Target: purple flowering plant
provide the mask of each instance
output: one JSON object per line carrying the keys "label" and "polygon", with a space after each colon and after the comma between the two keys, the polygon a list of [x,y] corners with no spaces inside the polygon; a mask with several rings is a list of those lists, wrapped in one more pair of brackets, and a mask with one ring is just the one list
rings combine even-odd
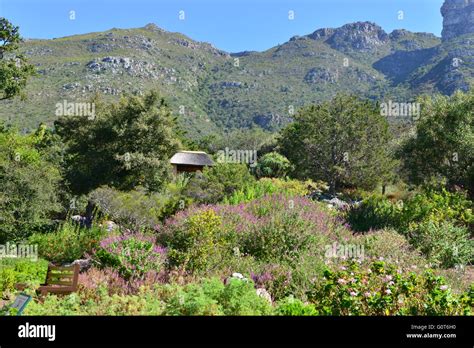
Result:
{"label": "purple flowering plant", "polygon": [[113,235],[106,238],[101,241],[99,246],[93,253],[93,259],[102,267],[112,267],[116,269],[120,275],[126,279],[135,278],[143,278],[148,272],[153,271],[158,272],[163,269],[166,259],[166,249],[156,243],[155,236],[142,233],[134,233],[128,231],[119,235]]}

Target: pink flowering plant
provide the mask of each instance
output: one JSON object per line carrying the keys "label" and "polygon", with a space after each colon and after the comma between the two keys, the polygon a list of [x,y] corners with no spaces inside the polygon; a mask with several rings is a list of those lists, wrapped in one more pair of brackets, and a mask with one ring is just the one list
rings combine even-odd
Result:
{"label": "pink flowering plant", "polygon": [[93,252],[93,259],[102,267],[114,267],[122,277],[126,279],[135,278],[143,278],[148,272],[153,271],[158,272],[163,269],[166,259],[166,249],[157,244],[154,236],[141,233],[132,233],[128,231],[124,234],[111,236],[106,238],[100,242],[100,246]]}
{"label": "pink flowering plant", "polygon": [[[237,205],[205,205],[191,208],[177,214],[156,229],[160,243],[170,248],[169,253],[180,257],[172,257],[179,264],[186,261],[185,253],[196,254],[192,258],[196,264],[198,254],[202,258],[209,254],[207,250],[211,248],[214,254],[220,252],[223,257],[233,255],[233,250],[238,249],[240,254],[252,257],[259,262],[299,264],[300,257],[311,252],[321,259],[322,246],[344,238],[348,239],[352,238],[352,232],[334,217],[329,214],[316,203],[304,197],[298,197],[290,198],[284,195],[270,195],[251,202]],[[194,249],[198,246],[202,246],[203,252],[198,252]],[[197,268],[204,269],[204,264]]]}
{"label": "pink flowering plant", "polygon": [[442,277],[437,277],[430,271],[421,274],[417,274],[411,271],[400,270],[394,265],[379,260],[362,264],[352,261],[336,270],[326,269],[324,273],[324,278],[322,282],[316,284],[309,295],[310,300],[315,304],[315,308],[323,315],[458,315],[472,313],[473,299],[473,292],[457,295],[452,293]]}

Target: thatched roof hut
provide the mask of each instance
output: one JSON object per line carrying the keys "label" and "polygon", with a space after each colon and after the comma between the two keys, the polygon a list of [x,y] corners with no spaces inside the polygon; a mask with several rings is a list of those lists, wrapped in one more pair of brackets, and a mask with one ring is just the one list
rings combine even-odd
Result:
{"label": "thatched roof hut", "polygon": [[176,173],[185,172],[192,172],[201,171],[204,166],[213,166],[214,163],[207,153],[200,151],[181,151],[172,156],[170,162],[174,168]]}

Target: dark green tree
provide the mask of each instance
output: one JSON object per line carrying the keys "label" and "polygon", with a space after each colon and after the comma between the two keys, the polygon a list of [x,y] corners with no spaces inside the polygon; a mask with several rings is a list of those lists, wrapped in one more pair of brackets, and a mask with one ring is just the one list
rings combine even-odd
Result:
{"label": "dark green tree", "polygon": [[414,184],[424,184],[439,180],[446,181],[449,187],[459,186],[469,191],[471,197],[474,197],[474,92],[466,93],[459,92],[450,97],[440,95],[433,97],[424,97],[419,100],[422,106],[420,118],[416,125],[416,132],[404,142],[399,153],[402,163],[402,168],[409,181]]}
{"label": "dark green tree", "polygon": [[255,172],[258,177],[262,177],[283,178],[287,176],[292,169],[292,165],[288,159],[284,156],[276,152],[271,152],[266,154],[259,158],[255,170]]}
{"label": "dark green tree", "polygon": [[41,229],[50,223],[51,214],[59,212],[61,208],[58,199],[58,189],[61,179],[59,167],[48,160],[48,154],[44,152],[39,144],[42,142],[42,134],[31,134],[23,136],[14,130],[0,127],[0,182],[1,186],[0,199],[0,244],[9,241],[19,241],[25,238],[30,234]]}
{"label": "dark green tree", "polygon": [[19,32],[19,28],[12,25],[7,19],[0,17],[0,100],[9,99],[21,94],[26,84],[28,77],[34,74],[34,67],[28,63],[25,57],[17,52],[21,38]]}
{"label": "dark green tree", "polygon": [[324,180],[329,184],[331,193],[344,186],[372,189],[378,184],[389,180],[396,162],[389,156],[388,144],[390,139],[387,120],[381,115],[378,106],[367,100],[361,100],[354,96],[338,95],[331,101],[305,107],[298,112],[293,123],[287,126],[281,133],[279,141],[279,151],[287,157],[295,166],[294,176],[301,178],[310,178],[316,180]]}
{"label": "dark green tree", "polygon": [[134,96],[124,97],[116,104],[109,105],[104,103],[98,98],[93,99],[96,112],[95,117],[74,116],[62,117],[55,122],[56,129],[66,145],[65,158],[65,172],[71,191],[75,194],[85,194],[98,187],[106,185],[123,190],[128,190],[140,185],[151,191],[158,191],[169,177],[170,171],[169,159],[180,146],[176,120],[172,115],[169,106],[157,93],[152,92],[142,97]]}

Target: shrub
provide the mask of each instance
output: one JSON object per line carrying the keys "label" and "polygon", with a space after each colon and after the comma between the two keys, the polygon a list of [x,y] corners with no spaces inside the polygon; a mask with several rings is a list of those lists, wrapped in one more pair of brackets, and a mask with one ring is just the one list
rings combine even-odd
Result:
{"label": "shrub", "polygon": [[55,295],[49,295],[44,298],[42,302],[36,301],[31,301],[24,311],[24,315],[36,315],[59,316],[71,315],[76,316],[80,315],[101,316],[110,316],[115,315],[119,316],[150,315],[160,315],[162,312],[162,304],[158,298],[153,293],[147,292],[136,295],[108,295],[106,289],[101,289],[94,299],[89,298],[82,293],[74,293],[63,297],[59,297]]}
{"label": "shrub", "polygon": [[421,222],[429,220],[437,222],[450,221],[458,225],[469,226],[474,226],[473,202],[469,200],[463,192],[450,192],[443,188],[439,190],[428,186],[423,192],[416,195],[411,199],[408,200],[404,206],[403,215],[403,220],[406,221],[404,228],[408,224],[414,222]]}
{"label": "shrub", "polygon": [[464,227],[458,227],[447,221],[439,223],[432,221],[427,221],[422,223],[414,225],[410,228],[409,233],[413,245],[421,250],[428,258],[431,262],[442,267],[448,268],[457,265],[464,265],[474,260],[474,241],[470,239],[469,231]]}
{"label": "shrub", "polygon": [[271,314],[272,310],[271,304],[257,294],[252,282],[236,279],[231,279],[226,286],[218,279],[215,278],[203,281],[199,284],[190,284],[181,289],[169,300],[164,314],[169,315],[262,315]]}
{"label": "shrub", "polygon": [[272,310],[271,305],[267,300],[257,295],[254,285],[251,281],[247,281],[236,279],[230,279],[219,298],[219,302],[222,306],[225,315],[261,315],[270,314]]}
{"label": "shrub", "polygon": [[443,278],[434,276],[430,270],[418,275],[413,272],[398,268],[394,265],[380,261],[374,261],[360,265],[356,262],[350,262],[338,270],[327,269],[324,273],[324,278],[322,282],[316,284],[309,298],[319,312],[324,315],[453,315],[468,314],[472,312],[472,301],[469,301],[466,294],[459,296],[454,295],[445,283]]}
{"label": "shrub", "polygon": [[439,191],[429,188],[402,202],[393,203],[384,197],[372,196],[364,200],[362,204],[349,212],[347,218],[353,229],[357,231],[365,231],[390,227],[407,236],[409,243],[418,248],[436,264],[443,267],[449,267],[459,264],[465,264],[472,261],[473,249],[468,230],[473,224],[472,203],[460,192],[451,193],[443,189]]}
{"label": "shrub", "polygon": [[135,278],[143,278],[149,271],[161,271],[165,262],[166,253],[166,249],[156,244],[154,236],[140,233],[132,233],[128,232],[121,235],[117,235],[106,238],[100,242],[100,246],[93,252],[93,259],[102,267],[112,267],[116,269],[122,277],[126,279]]}
{"label": "shrub", "polygon": [[283,178],[287,176],[289,172],[293,171],[294,167],[286,157],[276,152],[271,152],[262,156],[258,161],[255,171],[257,177]]}
{"label": "shrub", "polygon": [[[184,267],[186,260],[198,258],[199,269],[187,267],[191,272],[223,277],[234,272],[250,274],[259,287],[263,287],[269,291],[276,300],[294,294],[302,297],[311,285],[311,279],[321,273],[324,263],[324,246],[335,241],[347,242],[353,239],[351,231],[346,228],[334,217],[324,210],[322,206],[304,197],[289,198],[283,195],[275,195],[259,199],[251,203],[236,205],[214,205],[195,207],[179,213],[173,218],[168,220],[161,226],[157,227],[158,242],[169,248],[170,266]],[[194,228],[190,226],[193,216],[212,218],[218,217],[221,224],[215,224],[211,234],[200,233],[199,236],[212,235],[212,238],[191,238],[190,233]]]}
{"label": "shrub", "polygon": [[49,162],[47,156],[37,147],[42,138],[34,134],[26,136],[22,136],[12,130],[7,130],[0,126],[0,180],[2,188],[0,194],[0,243],[21,241],[50,223],[51,214],[61,211],[58,196],[58,191],[60,184],[60,172],[57,166]]}
{"label": "shrub", "polygon": [[362,204],[350,211],[348,215],[348,220],[354,230],[359,231],[367,231],[370,229],[379,229],[387,227],[392,227],[403,233],[407,232],[410,226],[416,223],[420,223],[428,220],[437,222],[446,221],[452,221],[458,225],[469,226],[474,223],[474,216],[472,212],[473,203],[465,197],[464,193],[458,192],[452,193],[444,189],[438,190],[427,188],[422,192],[417,194],[403,202],[402,201],[394,203],[382,196],[373,195],[365,199]]}
{"label": "shrub", "polygon": [[184,219],[184,221],[178,222],[171,221],[167,224],[165,229],[159,234],[158,239],[164,245],[169,248],[168,257],[171,266],[183,266],[187,269],[193,271],[204,271],[217,265],[219,261],[219,257],[226,251],[226,242],[220,228],[222,223],[221,218],[212,210],[202,210]]}
{"label": "shrub", "polygon": [[116,294],[121,295],[137,295],[142,287],[151,287],[162,282],[163,278],[162,273],[155,271],[149,271],[140,278],[136,277],[127,279],[123,278],[117,270],[110,267],[106,267],[102,269],[93,267],[79,275],[79,285],[80,291],[86,294],[90,298],[94,298],[102,288],[107,289],[107,293],[110,295]]}
{"label": "shrub", "polygon": [[182,288],[178,288],[175,294],[168,300],[164,314],[167,315],[185,315],[189,316],[194,315],[224,315],[221,307],[218,303],[218,299],[224,288],[224,284],[219,279],[212,279],[214,280],[203,281],[202,284],[190,284]]}
{"label": "shrub", "polygon": [[123,192],[113,188],[105,187],[100,187],[89,194],[91,201],[95,203],[101,212],[107,219],[111,219],[124,228],[134,230],[148,226],[150,227],[158,223],[160,215],[161,209],[164,205],[164,197],[158,194],[147,195],[146,191],[140,188],[127,192]]}
{"label": "shrub", "polygon": [[250,174],[245,164],[223,163],[219,163],[212,167],[206,167],[202,173],[196,173],[190,180],[183,194],[198,203],[216,203],[231,195],[236,191],[245,187],[255,181],[254,177]]}
{"label": "shrub", "polygon": [[243,253],[249,254],[260,260],[284,262],[300,262],[299,257],[307,251],[314,251],[315,257],[322,255],[323,245],[329,244],[331,240],[337,240],[341,237],[351,238],[351,232],[346,229],[317,204],[306,198],[300,197],[288,198],[282,195],[274,195],[249,203],[245,208],[248,215],[237,226],[239,247]]}
{"label": "shrub", "polygon": [[5,292],[14,291],[14,284],[21,283],[33,287],[45,282],[48,262],[40,259],[36,261],[31,260],[7,258],[8,259],[0,259],[0,296]]}
{"label": "shrub", "polygon": [[291,296],[278,302],[275,312],[277,315],[286,316],[317,316],[319,313],[315,308],[313,304],[308,303],[308,304],[303,303],[302,301]]}
{"label": "shrub", "polygon": [[267,195],[276,194],[284,195],[289,197],[296,196],[303,196],[309,194],[311,190],[319,186],[311,181],[304,182],[297,180],[284,180],[273,178],[262,178],[262,179],[247,185],[243,188],[236,191],[230,196],[224,199],[224,203],[236,205],[237,204],[249,202],[253,200],[261,198]]}
{"label": "shrub", "polygon": [[420,269],[424,268],[428,262],[414,246],[410,244],[409,240],[403,235],[394,230],[386,229],[384,230],[374,231],[359,237],[363,243],[364,247],[365,257],[387,260],[387,262],[396,263],[403,267],[410,267],[414,266]]}
{"label": "shrub", "polygon": [[372,195],[365,199],[363,201],[360,205],[350,210],[347,217],[348,222],[355,231],[365,231],[383,229],[389,227],[397,228],[401,220],[402,211],[403,205],[399,203],[393,203],[385,197],[376,195]]}
{"label": "shrub", "polygon": [[83,257],[97,247],[101,239],[107,233],[104,229],[94,226],[90,229],[84,228],[80,228],[76,225],[71,223],[64,223],[59,227],[57,231],[48,233],[36,233],[29,238],[29,243],[38,245],[38,252],[40,256],[54,263],[61,263],[70,262]]}

